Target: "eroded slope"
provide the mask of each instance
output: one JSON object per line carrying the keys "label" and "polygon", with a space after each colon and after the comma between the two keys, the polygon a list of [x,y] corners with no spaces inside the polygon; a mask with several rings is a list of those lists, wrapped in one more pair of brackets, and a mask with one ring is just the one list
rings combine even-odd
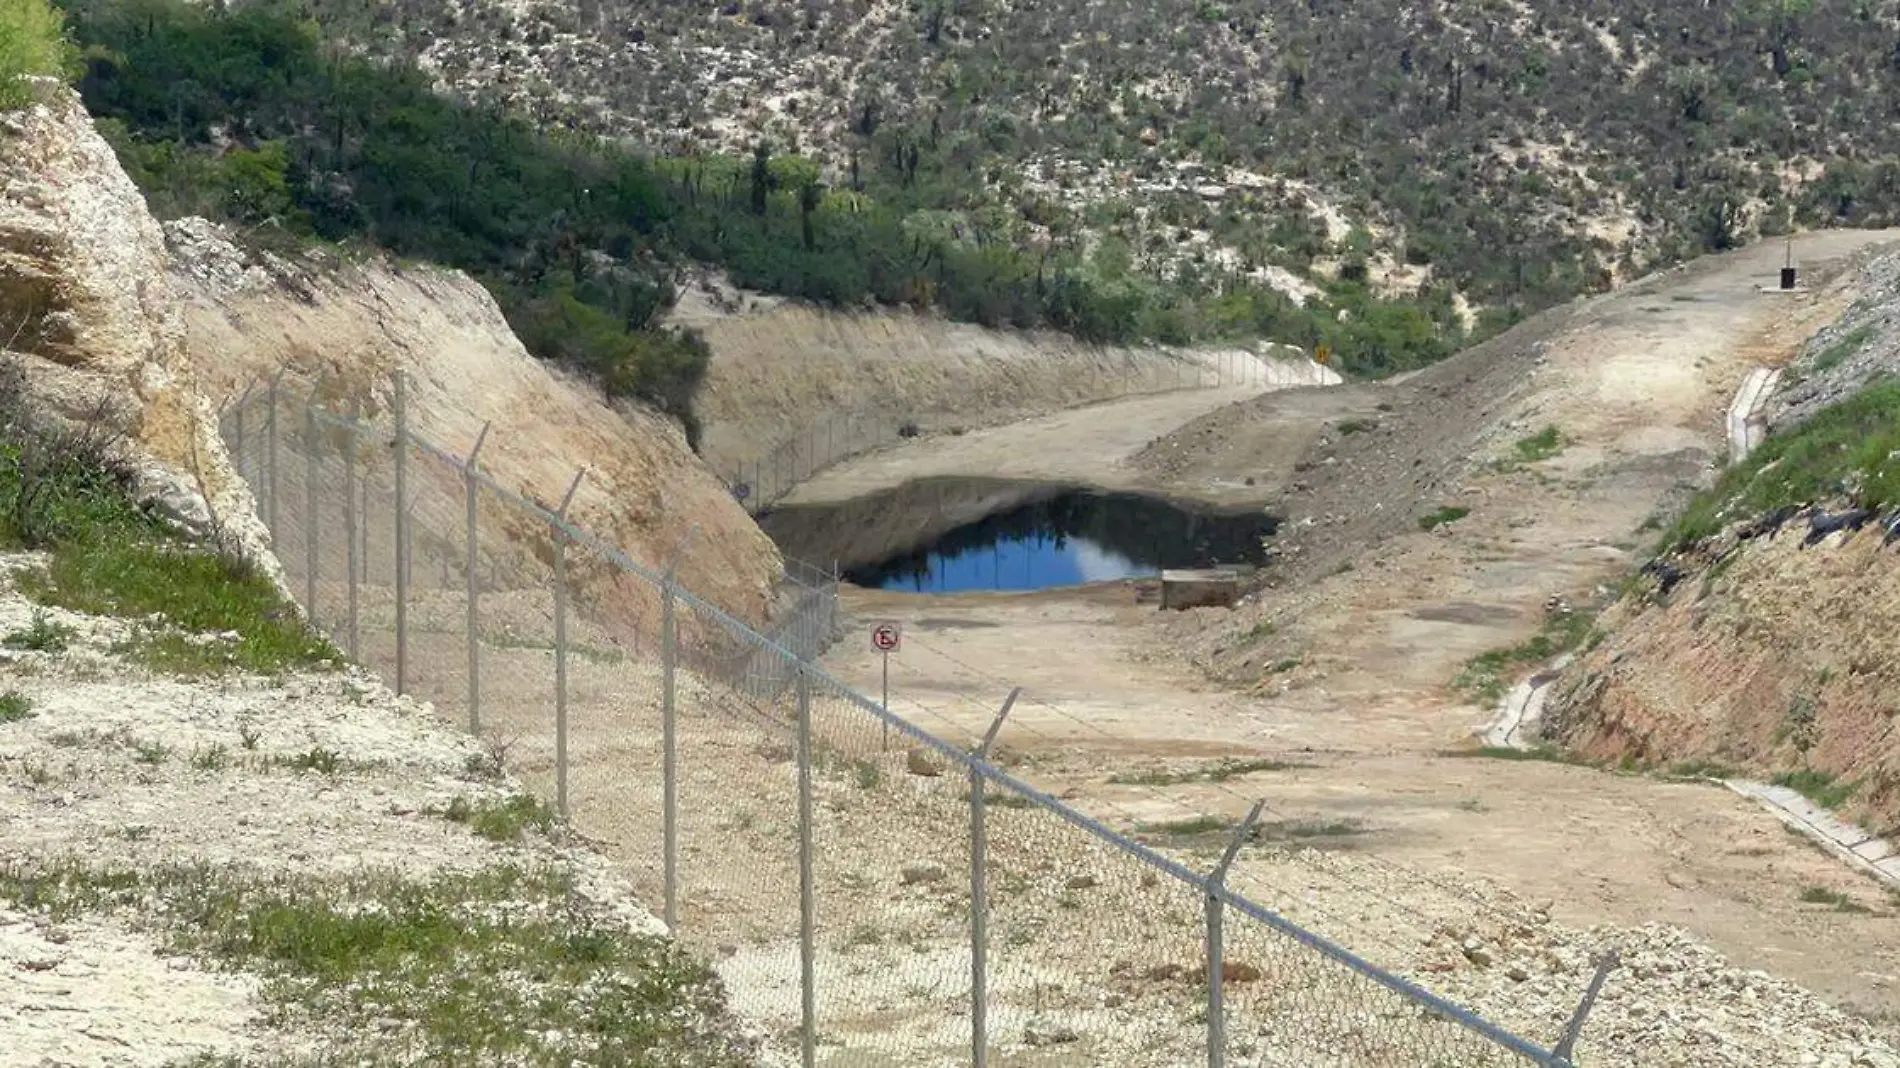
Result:
{"label": "eroded slope", "polygon": [[1778,777],[1884,835],[1900,830],[1900,616],[1900,555],[1892,539],[1893,436],[1900,427],[1900,394],[1891,377],[1900,367],[1900,331],[1895,328],[1900,263],[1887,257],[1862,273],[1867,296],[1813,341],[1783,373],[1784,390],[1767,405],[1772,437],[1695,503],[1664,539],[1665,554],[1598,624],[1609,635],[1555,684],[1545,713],[1550,736],[1591,756],[1699,763],[1760,778]]}

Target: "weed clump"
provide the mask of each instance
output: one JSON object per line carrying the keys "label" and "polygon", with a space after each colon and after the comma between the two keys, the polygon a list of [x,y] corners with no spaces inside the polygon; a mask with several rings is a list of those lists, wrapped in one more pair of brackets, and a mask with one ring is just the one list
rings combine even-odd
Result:
{"label": "weed clump", "polygon": [[1714,487],[1696,497],[1664,536],[1663,546],[1681,549],[1712,536],[1732,520],[1836,497],[1849,497],[1865,508],[1880,510],[1900,503],[1900,381],[1878,382],[1821,411],[1803,425],[1770,436],[1743,461],[1726,469]]}
{"label": "weed clump", "polygon": [[556,822],[554,810],[544,801],[527,794],[514,794],[499,802],[486,801],[472,804],[465,796],[457,796],[443,813],[448,820],[468,826],[476,835],[498,842],[520,841],[530,828],[545,836],[551,832]]}
{"label": "weed clump", "polygon": [[1469,515],[1471,509],[1460,506],[1442,506],[1433,512],[1419,518],[1418,523],[1421,530],[1428,531],[1432,530],[1439,526],[1459,520]]}
{"label": "weed clump", "polygon": [[[89,614],[165,622],[133,641],[126,649],[155,669],[188,674],[209,674],[234,669],[260,673],[319,667],[342,659],[327,641],[312,633],[271,581],[236,552],[193,541],[135,502],[134,475],[101,404],[96,418],[70,426],[37,415],[19,365],[0,363],[0,548],[35,549],[50,554],[44,572],[21,575],[20,589],[41,604]],[[11,647],[58,651],[72,634],[41,616],[31,626],[4,639]],[[229,641],[205,640],[221,634]]]}

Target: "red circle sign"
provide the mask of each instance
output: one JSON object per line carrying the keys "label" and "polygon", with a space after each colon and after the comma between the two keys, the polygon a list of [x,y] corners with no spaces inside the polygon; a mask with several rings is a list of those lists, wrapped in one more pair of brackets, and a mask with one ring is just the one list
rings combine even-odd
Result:
{"label": "red circle sign", "polygon": [[874,648],[878,651],[887,653],[896,650],[899,645],[901,632],[897,625],[888,623],[876,626],[872,632],[872,641]]}

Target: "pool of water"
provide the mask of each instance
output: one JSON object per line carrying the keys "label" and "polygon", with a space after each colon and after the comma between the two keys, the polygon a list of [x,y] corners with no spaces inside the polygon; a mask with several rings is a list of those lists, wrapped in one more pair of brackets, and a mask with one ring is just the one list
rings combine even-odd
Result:
{"label": "pool of water", "polygon": [[971,482],[910,489],[880,499],[764,517],[762,524],[789,556],[838,561],[847,581],[865,587],[933,593],[979,590],[1032,590],[1159,574],[1160,570],[1261,562],[1264,538],[1272,533],[1276,522],[1262,511],[1206,512],[1150,496],[1056,487],[999,490],[994,483]]}
{"label": "pool of water", "polygon": [[859,585],[920,592],[943,593],[970,590],[1030,590],[1158,574],[1161,565],[1134,560],[1089,539],[1039,531],[1033,534],[1000,538],[988,544],[915,553],[847,574],[847,579]]}

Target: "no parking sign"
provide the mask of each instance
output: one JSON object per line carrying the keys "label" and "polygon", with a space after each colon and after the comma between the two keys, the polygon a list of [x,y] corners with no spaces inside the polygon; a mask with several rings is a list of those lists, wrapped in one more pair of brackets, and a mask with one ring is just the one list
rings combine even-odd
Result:
{"label": "no parking sign", "polygon": [[[882,664],[882,707],[888,713],[890,705],[889,690],[889,669],[890,655],[901,647],[902,631],[901,624],[895,621],[882,621],[872,626],[871,639],[874,650],[879,653]],[[888,750],[889,740],[889,726],[886,722],[883,733],[883,747]]]}
{"label": "no parking sign", "polygon": [[876,624],[871,631],[872,644],[875,651],[886,654],[898,651],[901,645],[902,630],[900,623],[887,621]]}

